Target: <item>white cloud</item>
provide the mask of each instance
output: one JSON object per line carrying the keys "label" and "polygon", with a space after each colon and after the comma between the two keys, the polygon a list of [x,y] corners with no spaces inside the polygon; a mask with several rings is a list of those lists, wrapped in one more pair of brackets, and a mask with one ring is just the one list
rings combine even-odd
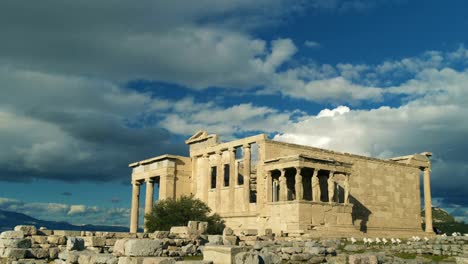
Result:
{"label": "white cloud", "polygon": [[331,110],[327,108],[322,110],[317,114],[317,118],[326,117],[333,117],[336,115],[342,115],[342,114],[350,112],[350,108],[346,106],[339,106],[336,108]]}
{"label": "white cloud", "polygon": [[316,48],[320,47],[320,43],[315,41],[308,40],[307,39],[304,43],[305,46],[311,48]]}

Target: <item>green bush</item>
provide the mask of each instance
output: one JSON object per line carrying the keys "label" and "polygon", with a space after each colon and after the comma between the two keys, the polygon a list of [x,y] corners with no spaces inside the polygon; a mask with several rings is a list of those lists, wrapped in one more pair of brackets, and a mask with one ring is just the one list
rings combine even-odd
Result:
{"label": "green bush", "polygon": [[145,225],[149,232],[153,232],[157,230],[162,231],[169,231],[172,226],[186,226],[189,221],[204,221],[208,222],[208,234],[221,234],[225,226],[224,222],[217,213],[210,215],[211,209],[202,201],[191,196],[182,196],[178,199],[166,199],[158,201],[154,206],[150,214],[145,215]]}

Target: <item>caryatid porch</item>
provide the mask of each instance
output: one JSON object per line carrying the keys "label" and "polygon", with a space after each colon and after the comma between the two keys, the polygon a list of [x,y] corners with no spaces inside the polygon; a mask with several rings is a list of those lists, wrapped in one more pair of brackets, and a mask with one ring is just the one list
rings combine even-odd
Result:
{"label": "caryatid porch", "polygon": [[352,164],[302,155],[294,155],[265,161],[266,192],[268,205],[271,213],[270,217],[272,222],[282,230],[297,231],[304,231],[312,229],[339,228],[345,231],[356,232],[352,220],[352,211],[353,205],[349,203],[350,190],[349,181],[352,168]]}

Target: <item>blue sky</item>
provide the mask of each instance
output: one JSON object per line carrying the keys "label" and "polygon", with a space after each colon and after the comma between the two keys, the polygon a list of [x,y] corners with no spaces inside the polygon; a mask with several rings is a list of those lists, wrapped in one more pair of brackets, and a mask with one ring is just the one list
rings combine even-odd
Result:
{"label": "blue sky", "polygon": [[277,140],[384,158],[428,151],[433,151],[432,192],[435,204],[444,208],[466,222],[468,215],[468,160],[466,156],[468,128],[468,48],[467,1],[343,0],[275,1],[262,0],[142,1],[137,5],[130,1],[91,1],[67,2],[52,0],[24,4],[8,0],[0,3],[0,146],[0,209],[20,211],[43,219],[64,220],[77,224],[86,223],[128,225],[131,190],[128,163],[164,153],[187,155],[188,150],[182,141],[201,128],[220,134],[224,141],[262,132]]}

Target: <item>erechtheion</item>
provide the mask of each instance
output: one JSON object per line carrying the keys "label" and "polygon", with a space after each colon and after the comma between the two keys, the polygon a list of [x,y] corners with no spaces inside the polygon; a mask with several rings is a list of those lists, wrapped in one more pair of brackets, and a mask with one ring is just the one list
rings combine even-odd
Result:
{"label": "erechtheion", "polygon": [[[160,156],[130,164],[132,170],[132,182],[133,188],[130,231],[135,233],[138,227],[140,186],[146,182],[145,214],[149,212],[153,205],[155,184],[159,185],[159,199],[174,198],[191,194],[205,202],[226,221],[226,225],[234,229],[270,229],[276,234],[286,234],[290,235],[310,233],[323,234],[334,232],[343,233],[414,234],[421,231],[421,207],[420,176],[423,171],[424,197],[424,208],[431,208],[430,179],[430,156],[428,152],[384,160],[322,149],[270,140],[263,134],[223,143],[219,142],[217,135],[199,131],[186,141],[190,148],[190,157],[167,155]],[[432,219],[431,210],[425,210],[426,232],[432,233]]]}

